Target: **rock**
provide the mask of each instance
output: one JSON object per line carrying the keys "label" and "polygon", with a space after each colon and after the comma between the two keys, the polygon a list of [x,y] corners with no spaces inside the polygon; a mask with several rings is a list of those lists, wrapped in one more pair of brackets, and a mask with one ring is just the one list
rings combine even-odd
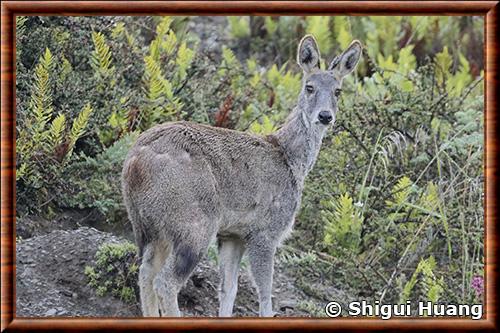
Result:
{"label": "rock", "polygon": [[292,300],[284,300],[279,302],[279,309],[283,311],[287,309],[295,309],[296,305],[297,307],[297,302]]}
{"label": "rock", "polygon": [[47,316],[54,316],[57,312],[57,310],[53,308],[51,309],[50,309],[47,311],[46,311],[44,315]]}

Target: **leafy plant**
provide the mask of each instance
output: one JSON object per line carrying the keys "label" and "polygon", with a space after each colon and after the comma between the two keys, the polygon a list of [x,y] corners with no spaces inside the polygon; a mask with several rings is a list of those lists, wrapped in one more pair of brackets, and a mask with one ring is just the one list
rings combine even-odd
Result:
{"label": "leafy plant", "polygon": [[426,299],[435,304],[438,302],[444,289],[444,281],[443,277],[437,278],[434,272],[436,268],[436,261],[432,256],[426,259],[422,259],[419,263],[410,280],[405,285],[401,295],[400,304],[405,303],[409,299],[411,294],[414,290],[417,283],[421,283],[425,293]]}
{"label": "leafy plant", "polygon": [[137,285],[139,265],[137,254],[137,247],[129,242],[124,242],[118,244],[110,243],[106,243],[100,246],[95,256],[95,264],[91,266],[86,266],[84,272],[89,280],[88,284],[92,287],[96,288],[96,294],[99,296],[110,294],[130,304],[136,303],[138,293],[138,289]]}
{"label": "leafy plant", "polygon": [[324,209],[321,213],[325,227],[325,231],[324,242],[327,247],[331,249],[332,254],[338,253],[338,248],[347,249],[351,251],[356,252],[359,247],[362,223],[360,215],[351,197],[346,193],[340,196],[336,202],[326,200],[322,202]]}

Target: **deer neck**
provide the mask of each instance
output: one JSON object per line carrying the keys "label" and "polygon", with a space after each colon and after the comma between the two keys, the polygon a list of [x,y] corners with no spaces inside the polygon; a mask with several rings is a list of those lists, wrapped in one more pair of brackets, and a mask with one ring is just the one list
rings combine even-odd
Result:
{"label": "deer neck", "polygon": [[305,178],[314,165],[318,155],[323,137],[327,128],[319,128],[318,126],[309,124],[305,118],[304,114],[299,109],[295,109],[286,123],[274,135],[282,149],[293,174],[298,182],[302,184]]}

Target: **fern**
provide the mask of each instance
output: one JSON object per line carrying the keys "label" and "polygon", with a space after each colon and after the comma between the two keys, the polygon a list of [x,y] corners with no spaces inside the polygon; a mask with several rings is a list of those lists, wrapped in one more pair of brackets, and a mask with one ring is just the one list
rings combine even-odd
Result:
{"label": "fern", "polygon": [[413,183],[408,177],[404,176],[398,180],[397,184],[393,187],[392,194],[393,192],[392,200],[385,201],[388,207],[400,207],[405,204],[408,200],[410,193],[411,195]]}
{"label": "fern", "polygon": [[346,193],[340,196],[337,201],[326,201],[322,203],[325,209],[320,212],[325,225],[325,230],[324,243],[332,249],[332,252],[336,252],[336,248],[342,248],[357,251],[360,241],[362,221],[361,217],[356,207],[353,203],[353,199]]}
{"label": "fern", "polygon": [[174,31],[170,30],[167,34],[163,42],[162,43],[162,50],[167,54],[165,55],[169,56],[175,52],[175,50],[177,43],[177,37]]}
{"label": "fern", "polygon": [[62,143],[65,129],[65,125],[66,121],[64,114],[60,114],[52,121],[50,131],[50,143],[53,149]]}
{"label": "fern", "polygon": [[[408,214],[408,209],[417,207],[410,202],[410,196],[413,191],[414,193],[414,186],[412,181],[408,177],[404,176],[405,177],[400,178],[392,190],[392,198],[386,201],[386,207],[392,210],[392,211],[388,216],[390,222],[404,218]],[[389,228],[393,223],[389,223],[386,228]],[[412,227],[414,225],[409,225]]]}
{"label": "fern", "polygon": [[62,82],[64,82],[73,69],[71,64],[63,55],[62,59],[61,70],[59,74],[59,80]]}
{"label": "fern", "polygon": [[166,35],[170,28],[173,21],[171,17],[169,16],[162,16],[159,23],[156,27],[156,30],[157,38],[159,37],[161,39]]}
{"label": "fern", "polygon": [[177,39],[175,33],[170,29],[173,21],[171,17],[165,16],[167,17],[162,17],[160,22],[156,28],[156,35],[155,39],[151,43],[149,49],[150,55],[155,61],[159,61],[160,59],[161,52],[165,52],[167,56],[172,55],[175,51],[175,47],[177,43]]}
{"label": "fern", "polygon": [[50,73],[54,64],[54,59],[49,49],[47,48],[44,54],[40,59],[35,69],[35,76],[30,103],[34,118],[35,125],[33,126],[34,133],[32,133],[34,142],[40,144],[45,138],[45,129],[46,125],[51,118],[53,113],[52,104],[52,98]]}
{"label": "fern", "polygon": [[249,129],[251,131],[250,132],[262,135],[267,135],[273,133],[277,129],[273,124],[267,115],[263,115],[260,123],[257,121],[253,122]]}
{"label": "fern", "polygon": [[250,34],[250,18],[246,16],[230,16],[226,19],[228,19],[230,30],[231,36],[235,38],[244,38],[249,36]]}
{"label": "fern", "polygon": [[144,58],[145,62],[145,73],[144,78],[146,94],[146,98],[149,104],[148,113],[143,114],[144,126],[146,128],[150,126],[154,122],[161,120],[169,120],[177,112],[181,110],[182,104],[178,98],[174,96],[171,82],[163,76],[159,63],[151,56],[147,56]]}
{"label": "fern", "polygon": [[223,45],[222,50],[222,61],[217,72],[219,76],[223,76],[227,74],[229,69],[236,69],[239,67],[239,63],[231,49]]}
{"label": "fern", "polygon": [[349,17],[343,16],[334,16],[333,19],[334,35],[341,49],[343,50],[347,48],[353,39],[348,29],[350,26],[350,21]]}
{"label": "fern", "polygon": [[28,17],[26,16],[16,16],[16,36],[18,37],[24,35],[26,27],[25,28],[25,24],[28,19]]}
{"label": "fern", "polygon": [[[426,296],[428,300],[434,303],[438,302],[443,291],[444,281],[442,277],[439,279],[435,276],[434,271],[436,267],[436,262],[433,256],[428,257],[430,258],[425,259],[421,259],[417,267],[409,281],[405,285],[401,294],[399,303],[405,303],[409,299],[412,292],[419,281],[421,281],[423,288],[426,293]],[[422,278],[420,279],[418,274],[422,274]]]}
{"label": "fern", "polygon": [[124,35],[125,31],[125,26],[124,22],[117,22],[115,26],[112,30],[111,36],[113,39],[117,39],[123,35]]}
{"label": "fern", "polygon": [[113,81],[106,82],[108,78],[111,78],[114,73],[115,69],[112,64],[112,54],[109,46],[107,45],[105,37],[101,32],[92,32],[92,38],[94,45],[94,50],[91,55],[91,65],[95,72],[97,76],[101,81],[101,88],[104,89],[104,82],[110,83]]}
{"label": "fern", "polygon": [[87,103],[77,117],[73,122],[69,135],[69,144],[66,156],[66,158],[70,158],[72,154],[73,149],[76,142],[85,132],[92,110],[91,106]]}
{"label": "fern", "polygon": [[187,69],[190,65],[193,59],[194,55],[194,51],[190,49],[186,46],[186,42],[183,42],[180,46],[178,51],[177,54],[176,63],[178,67],[178,72],[179,80],[181,81],[185,79],[186,75],[186,71]]}
{"label": "fern", "polygon": [[450,70],[453,62],[452,58],[448,51],[448,47],[446,46],[445,45],[441,53],[436,54],[435,59],[434,61],[436,66],[437,72],[437,81],[439,85],[443,85],[448,78],[450,74]]}
{"label": "fern", "polygon": [[278,29],[279,20],[276,22],[273,17],[269,16],[266,16],[264,21],[264,25],[267,33],[269,35],[274,35],[275,33]]}

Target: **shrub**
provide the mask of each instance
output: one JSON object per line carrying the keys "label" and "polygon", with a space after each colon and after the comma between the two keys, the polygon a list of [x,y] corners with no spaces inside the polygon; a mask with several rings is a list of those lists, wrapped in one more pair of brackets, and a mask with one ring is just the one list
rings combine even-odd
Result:
{"label": "shrub", "polygon": [[96,288],[97,296],[102,296],[109,294],[131,304],[135,304],[137,300],[138,290],[137,284],[138,278],[138,266],[137,247],[130,243],[124,242],[118,244],[110,243],[106,243],[100,246],[95,256],[95,266],[85,266],[85,274],[89,279],[89,286]]}

